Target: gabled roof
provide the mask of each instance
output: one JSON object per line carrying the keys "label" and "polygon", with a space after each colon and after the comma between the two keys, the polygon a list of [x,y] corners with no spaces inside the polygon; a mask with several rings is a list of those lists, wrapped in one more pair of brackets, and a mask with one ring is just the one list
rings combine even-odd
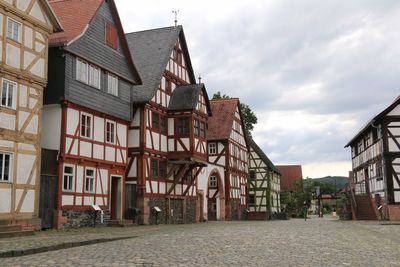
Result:
{"label": "gabled roof", "polygon": [[88,25],[94,16],[104,0],[49,0],[49,3],[61,22],[63,26],[64,31],[62,32],[52,34],[49,39],[49,44],[52,46],[65,45],[74,40],[84,33]]}
{"label": "gabled roof", "polygon": [[171,98],[169,105],[168,110],[171,111],[191,110],[196,109],[199,97],[200,92],[203,91],[203,95],[205,99],[208,112],[208,115],[211,116],[211,111],[209,99],[205,88],[204,84],[190,84],[192,85],[180,86],[176,87],[173,92]]}
{"label": "gabled roof", "polygon": [[385,116],[389,113],[397,106],[400,104],[400,94],[393,102],[392,104],[380,113],[372,118],[373,119],[369,120],[367,124],[345,145],[345,148],[349,146],[355,141],[357,140],[360,135],[361,135],[366,131],[371,128],[374,123],[379,121]]}
{"label": "gabled roof", "polygon": [[138,67],[140,76],[142,77],[143,84],[140,86],[135,86],[133,89],[133,102],[137,104],[140,103],[146,103],[152,99],[156,92],[176,42],[179,37],[182,39],[182,47],[188,69],[191,84],[196,84],[196,80],[193,71],[187,46],[186,43],[182,26],[177,26],[175,27],[168,27],[148,30],[144,31],[128,33],[126,36],[131,53]]}
{"label": "gabled roof", "polygon": [[[62,32],[52,34],[49,39],[49,46],[68,46],[80,37],[85,33],[90,23],[105,0],[49,0],[50,5],[55,12],[61,22],[64,31]],[[122,25],[114,0],[108,0],[112,12],[116,27],[121,34],[122,46],[127,60],[136,83],[137,84],[141,84],[141,78],[133,62],[125,36]]]}
{"label": "gabled roof", "polygon": [[46,13],[46,14],[52,23],[53,25],[53,31],[56,32],[63,30],[62,26],[54,12],[54,11],[46,0],[39,0],[39,4],[40,2],[43,8]]}
{"label": "gabled roof", "polygon": [[263,151],[255,142],[249,135],[246,136],[247,140],[250,147],[254,150],[264,163],[274,171],[278,173],[281,173]]}
{"label": "gabled roof", "polygon": [[236,108],[239,108],[239,98],[230,98],[228,99],[224,99],[212,100],[210,101],[211,111],[213,115],[208,119],[208,123],[207,138],[209,140],[220,140],[229,139],[235,115]]}
{"label": "gabled roof", "polygon": [[302,179],[302,166],[300,165],[277,165],[276,167],[280,172],[282,176],[281,177],[281,191],[294,191],[295,187],[294,189],[295,182]]}

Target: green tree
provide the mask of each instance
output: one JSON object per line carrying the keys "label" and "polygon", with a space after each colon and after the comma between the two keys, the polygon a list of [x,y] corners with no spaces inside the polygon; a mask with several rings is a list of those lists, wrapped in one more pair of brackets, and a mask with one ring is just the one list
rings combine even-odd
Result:
{"label": "green tree", "polygon": [[[246,131],[251,135],[251,131],[254,129],[254,125],[258,123],[257,122],[258,120],[256,115],[247,104],[242,103],[241,102],[239,107],[241,111],[243,117],[243,121],[244,125]],[[221,95],[221,93],[219,90],[218,92],[214,94],[212,99],[227,99],[231,98],[229,96],[225,94]]]}

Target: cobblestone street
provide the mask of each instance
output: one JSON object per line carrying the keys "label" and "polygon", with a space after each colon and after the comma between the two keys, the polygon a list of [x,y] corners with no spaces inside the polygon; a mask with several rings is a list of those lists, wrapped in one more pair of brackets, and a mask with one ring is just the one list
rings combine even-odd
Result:
{"label": "cobblestone street", "polygon": [[[108,236],[136,236],[133,238],[48,252],[13,258],[0,258],[0,266],[400,266],[400,225],[382,225],[378,222],[338,221],[334,220],[313,218],[306,221],[298,219],[286,221],[254,222],[211,222],[189,225],[179,225],[136,227],[128,229],[111,229],[99,230],[104,237],[106,231]],[[52,234],[40,233],[44,238]],[[1,246],[7,244],[2,241]]]}

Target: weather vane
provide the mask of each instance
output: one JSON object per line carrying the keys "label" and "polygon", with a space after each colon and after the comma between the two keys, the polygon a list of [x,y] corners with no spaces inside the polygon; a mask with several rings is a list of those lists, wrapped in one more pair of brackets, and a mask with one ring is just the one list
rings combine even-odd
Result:
{"label": "weather vane", "polygon": [[177,18],[179,11],[180,10],[172,10],[172,13],[174,13],[175,17],[174,23],[175,21],[175,28],[177,26],[177,22],[178,22]]}
{"label": "weather vane", "polygon": [[199,79],[199,84],[201,84],[201,80],[202,78],[200,74],[199,73],[198,81]]}

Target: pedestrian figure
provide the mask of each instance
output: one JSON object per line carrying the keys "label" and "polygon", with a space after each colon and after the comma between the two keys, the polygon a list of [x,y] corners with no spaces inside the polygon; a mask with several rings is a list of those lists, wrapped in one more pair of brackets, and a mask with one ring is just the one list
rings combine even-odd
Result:
{"label": "pedestrian figure", "polygon": [[303,211],[304,215],[305,222],[307,218],[308,208],[305,204]]}

